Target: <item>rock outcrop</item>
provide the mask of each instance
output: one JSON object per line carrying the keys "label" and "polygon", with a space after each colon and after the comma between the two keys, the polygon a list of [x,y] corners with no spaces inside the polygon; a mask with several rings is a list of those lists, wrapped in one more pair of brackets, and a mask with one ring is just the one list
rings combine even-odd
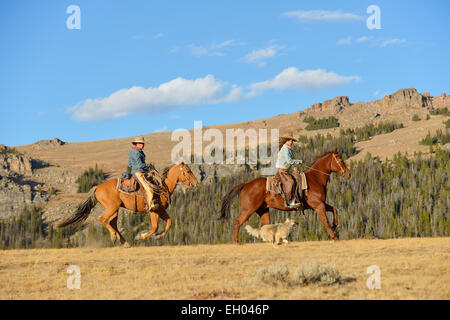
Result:
{"label": "rock outcrop", "polygon": [[431,97],[433,108],[442,108],[446,107],[450,109],[450,97],[446,95],[445,91],[444,93],[437,97]]}
{"label": "rock outcrop", "polygon": [[322,103],[317,103],[311,106],[310,108],[312,112],[325,112],[338,113],[344,109],[346,107],[350,106],[349,98],[346,96],[339,96],[341,97],[336,97],[333,99],[327,100]]}
{"label": "rock outcrop", "polygon": [[15,149],[0,145],[0,218],[5,218],[20,214],[26,206],[43,204],[48,200],[49,194],[42,189],[44,185],[33,178],[33,159],[16,151]]}
{"label": "rock outcrop", "polygon": [[420,93],[414,88],[401,89],[392,94],[384,96],[383,98],[375,101],[350,103],[348,97],[344,96],[339,97],[319,103],[314,104],[300,115],[311,116],[318,118],[333,116],[337,117],[341,126],[346,126],[351,127],[362,126],[373,121],[394,120],[400,122],[410,121],[414,113],[420,116],[418,117],[424,118],[429,114],[431,110],[445,107],[450,108],[450,98],[444,93],[437,97],[431,96],[429,92]]}
{"label": "rock outcrop", "polygon": [[7,172],[12,171],[23,174],[32,174],[32,160],[31,158],[19,153],[15,149],[11,149],[3,145],[0,145],[0,173],[6,174]]}
{"label": "rock outcrop", "polygon": [[45,148],[61,146],[67,143],[63,141],[58,138],[55,137],[54,139],[50,140],[41,140],[36,142],[32,145],[34,149],[45,149]]}
{"label": "rock outcrop", "polygon": [[382,104],[384,108],[400,108],[404,107],[419,108],[432,108],[432,98],[429,93],[419,94],[415,88],[410,88],[408,89],[401,89],[391,95],[386,95],[382,100]]}

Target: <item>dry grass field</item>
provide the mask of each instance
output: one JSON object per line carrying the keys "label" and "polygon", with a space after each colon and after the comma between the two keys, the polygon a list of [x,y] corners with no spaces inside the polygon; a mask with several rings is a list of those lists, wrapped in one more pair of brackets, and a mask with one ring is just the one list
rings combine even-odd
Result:
{"label": "dry grass field", "polygon": [[[239,246],[229,244],[219,245],[144,247],[122,248],[42,249],[0,251],[0,299],[236,299],[450,299],[450,238],[405,238],[385,240],[364,240],[300,242],[292,242],[287,246],[275,249],[268,243],[247,244]],[[259,268],[282,263],[287,265],[291,273],[303,262],[314,262],[335,266],[343,276],[353,276],[355,281],[327,286],[319,285],[296,286],[283,284],[276,285],[260,282],[255,275]],[[378,265],[381,271],[381,290],[369,290],[365,284],[369,276],[366,272],[369,265]],[[68,265],[79,265],[81,272],[81,288],[77,290],[68,290],[67,285]]]}

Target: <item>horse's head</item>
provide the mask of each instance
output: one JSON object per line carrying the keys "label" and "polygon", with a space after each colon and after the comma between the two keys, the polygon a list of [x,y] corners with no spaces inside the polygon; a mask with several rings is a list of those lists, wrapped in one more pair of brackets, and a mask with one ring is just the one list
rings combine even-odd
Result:
{"label": "horse's head", "polygon": [[336,172],[339,175],[343,177],[347,180],[351,179],[351,174],[349,169],[346,166],[343,160],[339,154],[337,150],[337,148],[335,148],[333,152],[331,154],[331,159],[330,168],[332,172]]}
{"label": "horse's head", "polygon": [[176,183],[181,183],[184,188],[184,190],[188,190],[197,186],[198,186],[198,182],[195,176],[189,167],[183,162],[180,163],[176,165],[175,164],[171,170],[171,171],[174,170],[174,175],[176,179]]}

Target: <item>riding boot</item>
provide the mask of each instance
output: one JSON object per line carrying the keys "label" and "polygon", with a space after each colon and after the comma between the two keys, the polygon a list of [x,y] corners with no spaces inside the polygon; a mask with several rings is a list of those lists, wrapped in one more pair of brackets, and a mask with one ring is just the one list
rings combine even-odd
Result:
{"label": "riding boot", "polygon": [[159,204],[155,202],[153,198],[153,194],[152,193],[150,198],[149,192],[148,194],[146,191],[145,198],[145,203],[144,207],[145,211],[154,210],[158,208],[159,206]]}

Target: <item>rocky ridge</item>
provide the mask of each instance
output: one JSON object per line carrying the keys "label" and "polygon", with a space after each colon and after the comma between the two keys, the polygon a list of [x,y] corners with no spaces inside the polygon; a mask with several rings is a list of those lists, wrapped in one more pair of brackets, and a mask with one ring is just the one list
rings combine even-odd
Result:
{"label": "rocky ridge", "polygon": [[22,154],[13,148],[9,148],[0,144],[0,218],[6,218],[20,214],[26,206],[41,205],[46,204],[52,193],[56,193],[62,191],[73,191],[73,185],[76,178],[69,171],[59,167],[53,166],[38,159],[34,159],[26,155]]}
{"label": "rocky ridge", "polygon": [[313,116],[319,118],[331,116],[338,118],[341,126],[349,127],[362,126],[371,122],[386,120],[396,120],[400,122],[410,121],[413,114],[416,114],[423,119],[431,111],[436,109],[445,107],[450,108],[450,97],[443,93],[439,96],[435,97],[431,96],[429,92],[420,93],[414,88],[408,88],[406,89],[401,89],[394,93],[385,96],[381,99],[375,101],[350,103],[349,97],[345,96],[336,97],[332,99],[319,103],[314,104],[305,110],[299,112],[300,116]]}

